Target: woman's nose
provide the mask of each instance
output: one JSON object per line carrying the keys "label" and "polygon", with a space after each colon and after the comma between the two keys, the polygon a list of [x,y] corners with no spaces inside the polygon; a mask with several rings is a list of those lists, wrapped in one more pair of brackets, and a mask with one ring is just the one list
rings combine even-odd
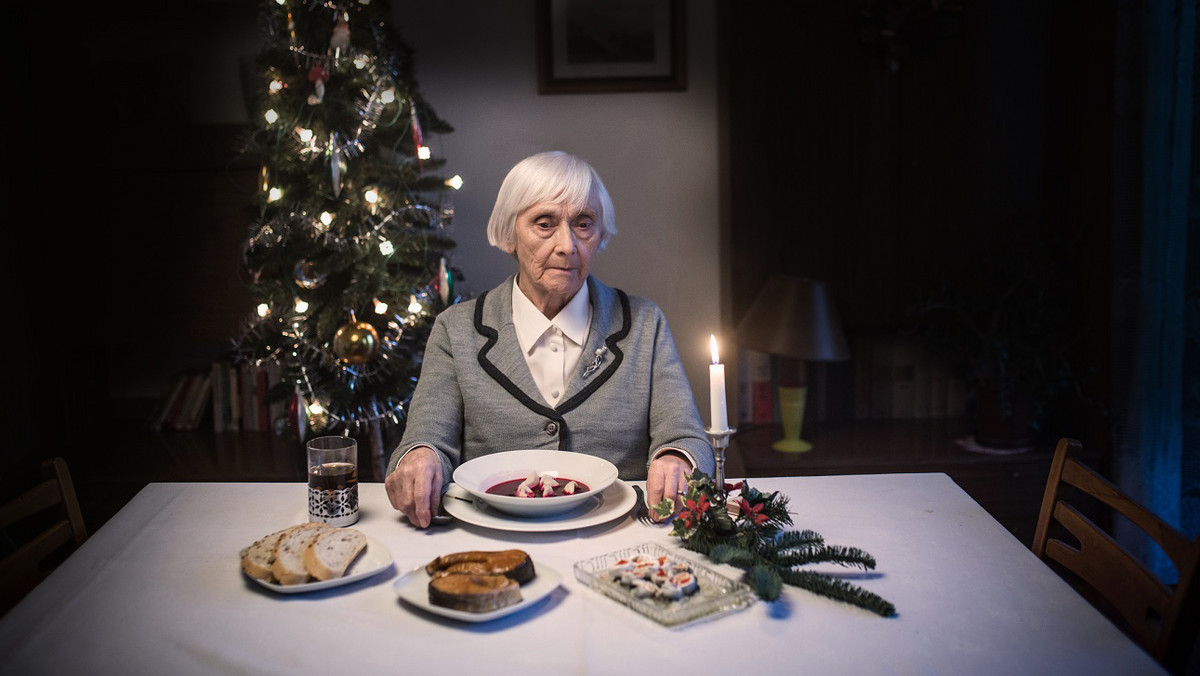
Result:
{"label": "woman's nose", "polygon": [[572,229],[568,223],[563,223],[556,229],[555,236],[555,249],[565,254],[569,254],[573,252],[577,244],[575,235]]}

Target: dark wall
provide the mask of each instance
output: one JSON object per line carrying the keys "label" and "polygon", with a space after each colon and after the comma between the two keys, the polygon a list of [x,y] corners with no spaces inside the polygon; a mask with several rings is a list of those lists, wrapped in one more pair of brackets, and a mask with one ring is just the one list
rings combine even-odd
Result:
{"label": "dark wall", "polygon": [[[988,267],[1017,263],[1039,251],[1053,260],[1050,272],[1062,273],[1073,322],[1093,328],[1076,349],[1089,363],[1106,368],[1110,263],[1114,1],[984,0],[943,4],[960,10],[933,12],[931,2],[828,2],[762,2],[733,4],[729,15],[728,90],[734,321],[774,270],[829,281],[845,324],[850,332],[901,331],[907,323],[906,309],[944,279],[968,286]],[[910,10],[900,22],[888,22],[888,8]],[[880,29],[891,30],[891,44]]]}
{"label": "dark wall", "polygon": [[[1107,313],[1109,139],[1113,1],[983,0],[963,3],[955,31],[921,31],[893,72],[885,54],[864,42],[863,3],[828,0],[801,2],[765,1],[723,4],[728,64],[734,321],[772,269],[829,279],[849,329],[895,329],[914,290],[952,264],[970,266],[982,242],[1016,242],[1018,232],[1049,232],[1078,240],[1069,264],[1088,320]],[[254,23],[255,6],[238,0],[190,0],[183,2],[84,6],[65,13],[46,3],[13,8],[19,29],[8,43],[13,82],[10,202],[21,217],[13,222],[6,271],[14,330],[5,411],[10,413],[12,478],[46,455],[97,452],[114,418],[137,421],[148,402],[110,411],[110,394],[152,394],[175,369],[203,365],[225,346],[250,302],[237,255],[249,221],[240,208],[256,170],[234,160],[238,127],[194,124],[188,109],[204,69],[181,48],[169,56],[112,40],[172,36],[183,46],[198,35],[220,35],[219,22]],[[1095,331],[1088,349],[1103,354],[1105,331]]]}
{"label": "dark wall", "polygon": [[[6,183],[10,206],[21,216],[8,224],[5,273],[14,328],[5,410],[10,416],[5,471],[0,472],[0,495],[29,485],[40,459],[56,454],[70,458],[108,453],[116,421],[137,423],[173,370],[205,365],[224,348],[250,302],[239,268],[239,244],[249,221],[241,206],[253,185],[254,169],[234,161],[239,129],[234,125],[199,124],[189,105],[204,74],[188,50],[203,36],[221,35],[221,21],[254,23],[255,5],[237,0],[189,0],[177,3],[133,3],[60,6],[27,2],[13,9],[14,37],[8,41],[10,73],[17,96],[10,103],[7,136],[15,160]],[[134,402],[111,398],[114,391],[144,398]]]}

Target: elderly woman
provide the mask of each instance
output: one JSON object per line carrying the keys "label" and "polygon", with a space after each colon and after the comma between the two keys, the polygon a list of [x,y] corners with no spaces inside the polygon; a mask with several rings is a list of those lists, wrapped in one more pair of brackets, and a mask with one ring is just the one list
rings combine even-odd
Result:
{"label": "elderly woman", "polygon": [[517,449],[548,448],[594,454],[614,462],[623,480],[646,479],[647,501],[653,505],[665,497],[676,498],[686,487],[686,477],[694,467],[711,474],[715,464],[679,357],[662,311],[650,301],[607,287],[589,274],[592,260],[616,231],[612,202],[597,172],[585,161],[560,151],[533,155],[514,166],[501,186],[488,226],[489,243],[515,256],[518,272],[495,288],[439,314],[427,344],[420,379],[413,395],[404,437],[390,459],[385,484],[391,503],[417,527],[427,527],[436,513],[455,466],[478,455]]}

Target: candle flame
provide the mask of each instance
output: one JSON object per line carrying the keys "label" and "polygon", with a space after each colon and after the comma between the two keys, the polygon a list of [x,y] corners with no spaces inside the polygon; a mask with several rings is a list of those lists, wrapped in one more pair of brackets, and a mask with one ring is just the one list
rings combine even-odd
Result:
{"label": "candle flame", "polygon": [[719,361],[717,341],[716,340],[715,335],[710,334],[710,346],[712,358],[712,363],[715,364],[721,363]]}

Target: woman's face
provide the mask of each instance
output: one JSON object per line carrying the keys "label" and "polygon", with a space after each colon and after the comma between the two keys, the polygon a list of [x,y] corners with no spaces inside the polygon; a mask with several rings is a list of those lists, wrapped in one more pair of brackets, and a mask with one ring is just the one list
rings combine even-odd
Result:
{"label": "woman's face", "polygon": [[587,207],[581,209],[561,204],[543,202],[533,205],[519,214],[515,227],[515,254],[519,264],[518,285],[528,298],[548,317],[553,317],[579,291],[589,274],[591,261],[601,242],[601,228],[593,208]]}

